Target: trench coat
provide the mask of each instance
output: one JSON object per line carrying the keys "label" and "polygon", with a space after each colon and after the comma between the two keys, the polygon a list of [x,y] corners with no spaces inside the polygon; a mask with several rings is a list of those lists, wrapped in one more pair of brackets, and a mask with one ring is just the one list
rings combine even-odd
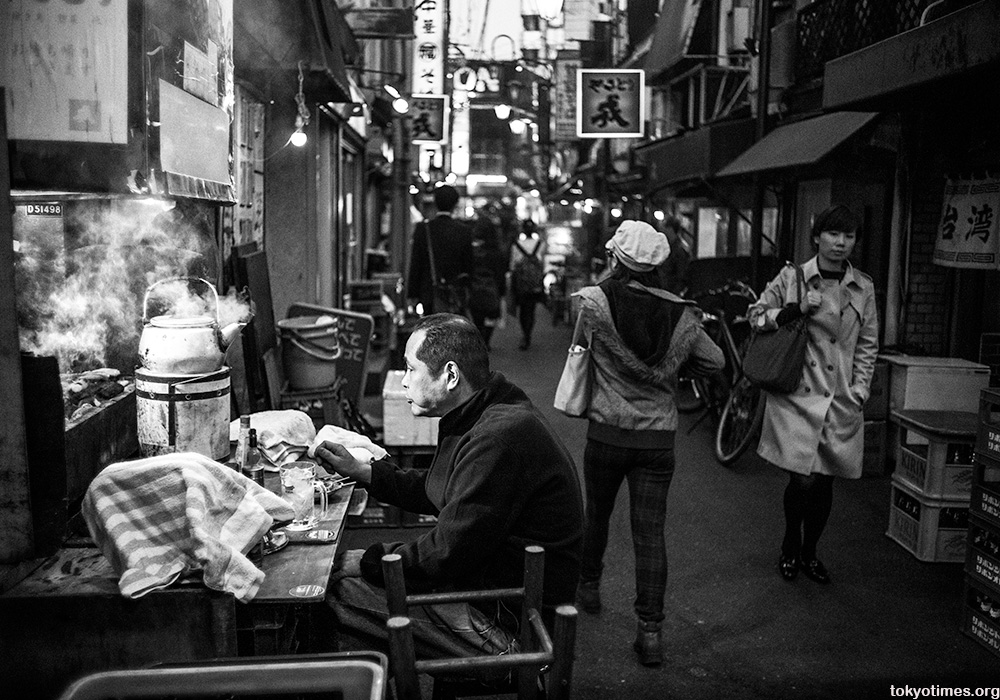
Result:
{"label": "trench coat", "polygon": [[[766,393],[766,406],[758,454],[779,468],[802,474],[816,473],[851,478],[861,477],[863,450],[863,405],[868,396],[878,349],[878,323],[873,284],[869,277],[848,264],[842,280],[823,280],[815,258],[802,264],[806,285],[802,288],[821,290],[821,306],[807,321],[808,342],[802,379],[796,391],[786,395]],[[775,318],[785,304],[798,302],[795,267],[787,266],[768,285],[750,312],[750,322],[763,332],[777,328]]]}

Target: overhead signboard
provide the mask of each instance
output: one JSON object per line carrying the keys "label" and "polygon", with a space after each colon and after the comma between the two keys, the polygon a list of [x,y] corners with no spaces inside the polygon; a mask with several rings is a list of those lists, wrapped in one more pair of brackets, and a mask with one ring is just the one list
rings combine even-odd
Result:
{"label": "overhead signboard", "polygon": [[414,37],[413,14],[409,8],[346,8],[342,10],[353,35],[356,39],[371,38],[406,39]]}
{"label": "overhead signboard", "polygon": [[564,58],[560,56],[555,63],[555,73],[554,77],[555,91],[555,98],[553,106],[554,120],[554,140],[559,141],[570,141],[576,139],[576,130],[577,72],[582,68],[582,62],[578,57]]}
{"label": "overhead signboard", "polygon": [[410,106],[411,124],[411,138],[414,143],[432,143],[441,144],[447,142],[448,130],[448,120],[447,97],[443,95],[413,95]]}
{"label": "overhead signboard", "polygon": [[447,20],[448,0],[416,0],[413,9],[413,25],[414,31],[413,52],[412,85],[411,93],[415,95],[440,95],[444,93],[445,66],[447,51]]}
{"label": "overhead signboard", "polygon": [[578,138],[634,138],[644,136],[644,71],[635,69],[579,69],[577,73],[576,130]]}

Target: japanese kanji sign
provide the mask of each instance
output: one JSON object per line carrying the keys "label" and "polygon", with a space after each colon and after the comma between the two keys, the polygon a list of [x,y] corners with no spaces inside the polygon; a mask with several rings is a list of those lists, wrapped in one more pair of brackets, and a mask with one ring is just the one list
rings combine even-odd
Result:
{"label": "japanese kanji sign", "polygon": [[411,94],[444,94],[445,67],[447,55],[447,20],[448,0],[415,0],[413,9],[414,25],[412,82]]}
{"label": "japanese kanji sign", "polygon": [[997,220],[1000,215],[1000,179],[949,179],[945,186],[943,207],[933,259],[936,264],[949,267],[1000,270],[1000,227]]}
{"label": "japanese kanji sign", "polygon": [[447,97],[443,95],[413,95],[410,108],[411,122],[411,138],[414,143],[446,143],[448,135],[447,108]]}
{"label": "japanese kanji sign", "polygon": [[611,138],[640,137],[644,135],[644,70],[590,69],[579,69],[577,73],[577,136],[581,138]]}
{"label": "japanese kanji sign", "polygon": [[27,0],[11,0],[0,3],[0,84],[6,87],[6,104],[10,139],[124,144],[128,142],[127,93],[128,67],[128,0],[46,3]]}
{"label": "japanese kanji sign", "polygon": [[557,141],[568,141],[575,140],[577,131],[577,74],[583,63],[577,58],[564,58],[560,57],[556,60],[554,81],[555,85],[555,97],[553,108],[555,128],[553,137]]}

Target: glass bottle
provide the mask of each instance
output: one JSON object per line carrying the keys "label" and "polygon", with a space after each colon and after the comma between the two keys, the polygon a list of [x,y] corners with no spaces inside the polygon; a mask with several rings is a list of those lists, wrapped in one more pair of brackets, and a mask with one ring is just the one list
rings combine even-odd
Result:
{"label": "glass bottle", "polygon": [[234,459],[236,468],[241,470],[245,460],[249,442],[250,422],[250,414],[245,414],[240,416],[240,424],[237,444]]}
{"label": "glass bottle", "polygon": [[264,485],[264,466],[259,448],[257,442],[257,434],[255,429],[250,429],[249,433],[248,446],[243,464],[241,465],[242,473],[246,476],[262,486]]}

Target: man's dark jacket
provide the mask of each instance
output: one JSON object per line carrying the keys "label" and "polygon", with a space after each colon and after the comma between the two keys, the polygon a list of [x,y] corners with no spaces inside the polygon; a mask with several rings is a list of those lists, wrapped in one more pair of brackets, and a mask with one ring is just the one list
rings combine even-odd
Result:
{"label": "man's dark jacket", "polygon": [[431,275],[427,236],[431,237],[434,256],[435,271],[439,279],[449,283],[455,282],[459,275],[466,275],[466,280],[472,276],[474,263],[471,228],[465,224],[455,220],[450,215],[440,214],[428,221],[422,222],[415,227],[409,271],[407,293],[409,297],[419,299],[423,305],[425,314],[434,313],[433,279]]}
{"label": "man's dark jacket", "polygon": [[429,470],[399,470],[389,460],[374,461],[370,494],[375,498],[412,512],[437,515],[437,525],[410,544],[375,544],[366,551],[361,563],[362,575],[370,582],[382,586],[381,555],[392,552],[401,554],[408,591],[466,590],[521,586],[523,579],[525,545],[538,544],[545,548],[544,608],[573,602],[582,554],[583,512],[580,488],[573,460],[546,420],[520,389],[495,372],[485,388],[441,418],[437,451]]}

